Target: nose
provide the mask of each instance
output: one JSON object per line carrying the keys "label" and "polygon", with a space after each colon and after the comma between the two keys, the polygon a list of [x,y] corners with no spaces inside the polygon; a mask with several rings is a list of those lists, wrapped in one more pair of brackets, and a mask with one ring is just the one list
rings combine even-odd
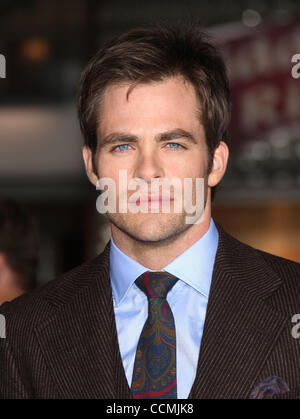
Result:
{"label": "nose", "polygon": [[151,178],[157,178],[164,177],[164,167],[155,150],[147,150],[149,151],[144,150],[140,154],[137,159],[134,173],[134,177],[142,179],[149,184],[151,182]]}

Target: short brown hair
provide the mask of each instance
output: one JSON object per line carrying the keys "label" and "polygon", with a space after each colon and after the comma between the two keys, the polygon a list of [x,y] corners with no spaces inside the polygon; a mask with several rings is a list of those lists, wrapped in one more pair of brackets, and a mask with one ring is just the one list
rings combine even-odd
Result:
{"label": "short brown hair", "polygon": [[209,155],[209,170],[210,172],[214,152],[220,141],[226,141],[231,108],[229,84],[223,59],[204,33],[199,24],[190,23],[183,25],[167,25],[155,24],[148,27],[133,29],[106,43],[89,62],[82,74],[78,98],[78,112],[80,124],[85,143],[94,154],[97,149],[97,132],[99,107],[106,87],[111,84],[123,82],[131,82],[134,84],[161,81],[167,78],[180,75],[193,85],[201,104],[200,115],[201,121],[204,127]]}
{"label": "short brown hair", "polygon": [[20,204],[10,198],[1,196],[0,199],[0,250],[6,257],[8,265],[16,272],[22,275],[22,282],[18,284],[25,292],[34,286],[35,276],[39,253],[39,243],[37,223],[33,216],[29,214],[28,210]]}

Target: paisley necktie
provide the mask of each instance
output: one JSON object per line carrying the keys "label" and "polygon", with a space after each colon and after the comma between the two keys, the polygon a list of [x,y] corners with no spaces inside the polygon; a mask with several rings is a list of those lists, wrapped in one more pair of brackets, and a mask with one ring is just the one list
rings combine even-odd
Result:
{"label": "paisley necktie", "polygon": [[167,272],[146,272],[136,279],[136,284],[146,295],[148,299],[148,317],[140,335],[136,353],[131,388],[133,398],[142,399],[164,398],[177,399],[176,361],[176,335],[174,319],[171,309],[166,299],[168,293],[178,280],[177,278]]}

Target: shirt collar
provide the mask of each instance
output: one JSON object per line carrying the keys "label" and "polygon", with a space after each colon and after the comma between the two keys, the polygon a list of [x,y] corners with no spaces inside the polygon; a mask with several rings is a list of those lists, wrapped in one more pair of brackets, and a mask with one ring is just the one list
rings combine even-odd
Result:
{"label": "shirt collar", "polygon": [[[218,243],[218,232],[212,217],[209,229],[201,238],[161,270],[169,272],[189,285],[208,298],[213,269]],[[152,271],[139,263],[128,256],[117,247],[111,236],[110,257],[110,274],[113,296],[116,306],[120,303],[126,295],[138,276],[147,271]]]}

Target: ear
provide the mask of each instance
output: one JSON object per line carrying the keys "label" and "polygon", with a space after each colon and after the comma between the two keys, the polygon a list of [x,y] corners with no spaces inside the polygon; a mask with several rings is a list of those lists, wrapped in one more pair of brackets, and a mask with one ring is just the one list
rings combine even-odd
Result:
{"label": "ear", "polygon": [[93,161],[93,157],[91,149],[85,145],[83,147],[83,158],[86,170],[87,175],[91,183],[95,186],[97,185],[98,177],[96,173],[94,172]]}
{"label": "ear", "polygon": [[221,141],[217,148],[215,149],[212,168],[210,173],[208,177],[208,186],[211,187],[215,186],[220,182],[226,171],[229,154],[229,150],[227,145],[225,142]]}

